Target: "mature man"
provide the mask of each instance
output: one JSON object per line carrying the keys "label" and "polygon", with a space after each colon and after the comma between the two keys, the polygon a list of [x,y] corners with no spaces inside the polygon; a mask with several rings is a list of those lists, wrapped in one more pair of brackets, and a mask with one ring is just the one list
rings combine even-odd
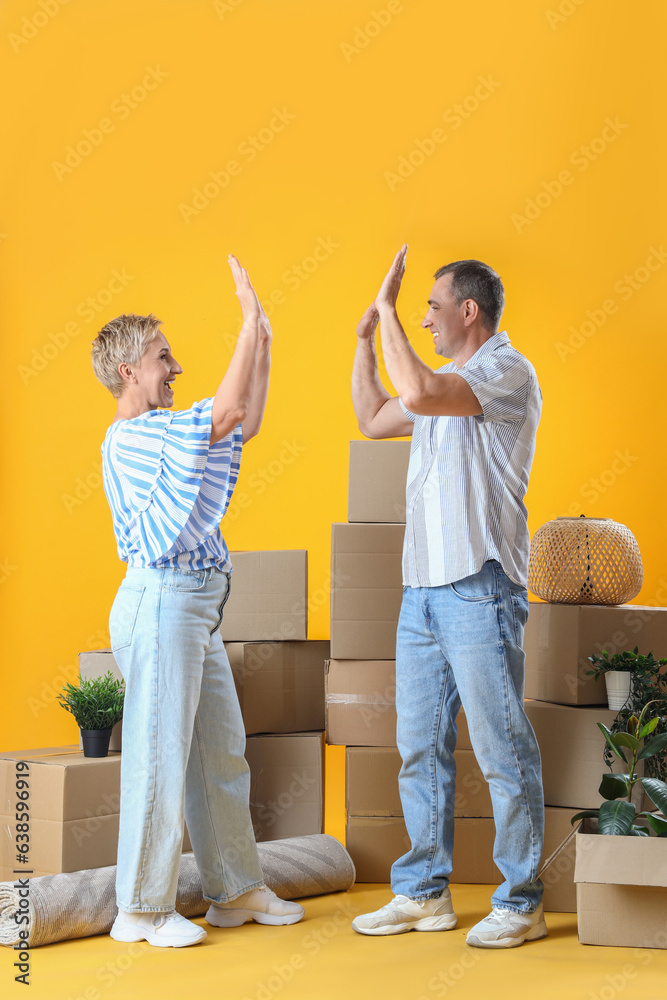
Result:
{"label": "mature man", "polygon": [[[396,669],[397,741],[402,760],[399,785],[411,849],[392,865],[393,900],[376,912],[358,916],[351,925],[358,932],[371,935],[393,934],[411,930],[446,930],[457,925],[449,890],[454,832],[456,717],[463,704],[475,756],[489,784],[496,830],[494,859],[505,880],[492,896],[492,912],[468,931],[467,944],[478,947],[513,947],[547,935],[541,903],[542,885],[537,876],[543,845],[543,798],[539,748],[523,707],[524,671],[523,632],[528,612],[526,585],[529,539],[524,502],[541,408],[541,395],[534,368],[497,329],[505,301],[500,276],[478,260],[457,261],[437,270],[422,326],[432,333],[436,353],[453,360],[434,372],[416,356],[399,321],[395,307],[408,253],[406,244],[397,255],[375,301],[360,320],[352,381],[352,396],[360,430],[371,439],[412,435],[403,562],[404,593],[397,635]],[[391,397],[379,380],[374,344],[378,320],[386,370],[399,396]]]}

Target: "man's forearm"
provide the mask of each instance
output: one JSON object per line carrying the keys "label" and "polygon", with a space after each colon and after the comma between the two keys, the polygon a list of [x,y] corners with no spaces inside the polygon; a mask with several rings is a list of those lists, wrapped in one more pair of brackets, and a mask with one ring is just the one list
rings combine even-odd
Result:
{"label": "man's forearm", "polygon": [[379,308],[380,320],[380,331],[384,360],[388,375],[395,389],[410,410],[410,403],[420,399],[434,391],[434,381],[436,377],[431,369],[420,360],[410,344],[399,320],[395,307],[382,304]]}
{"label": "man's forearm", "polygon": [[378,372],[376,354],[373,339],[358,338],[352,373],[352,395],[353,405],[360,429],[363,433],[384,403],[391,398],[381,383]]}

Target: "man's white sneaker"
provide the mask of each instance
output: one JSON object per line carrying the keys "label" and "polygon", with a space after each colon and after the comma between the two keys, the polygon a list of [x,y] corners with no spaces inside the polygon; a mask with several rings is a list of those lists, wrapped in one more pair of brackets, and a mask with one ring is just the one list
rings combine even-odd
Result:
{"label": "man's white sneaker", "polygon": [[262,886],[246,893],[231,902],[223,903],[212,903],[205,917],[206,921],[214,926],[225,927],[239,926],[252,919],[260,924],[277,925],[293,924],[301,920],[305,912],[301,904],[280,899],[275,893],[266,886]]}
{"label": "man's white sneaker", "polygon": [[520,913],[506,908],[494,907],[489,915],[472,927],[467,936],[466,943],[474,947],[489,948],[507,948],[519,946],[525,941],[536,940],[547,936],[548,931],[544,919],[542,902],[535,911],[528,913]]}
{"label": "man's white sneaker", "polygon": [[403,933],[411,930],[424,931],[436,931],[452,929],[456,926],[457,918],[453,911],[450,891],[447,887],[438,898],[423,900],[412,899],[403,895],[397,895],[387,904],[377,911],[357,916],[352,922],[352,928],[359,933],[369,935],[385,935]]}
{"label": "man's white sneaker", "polygon": [[125,942],[137,942],[145,940],[152,945],[160,947],[183,947],[199,943],[207,937],[207,931],[174,911],[168,912],[127,912],[119,910],[109,935],[116,941]]}

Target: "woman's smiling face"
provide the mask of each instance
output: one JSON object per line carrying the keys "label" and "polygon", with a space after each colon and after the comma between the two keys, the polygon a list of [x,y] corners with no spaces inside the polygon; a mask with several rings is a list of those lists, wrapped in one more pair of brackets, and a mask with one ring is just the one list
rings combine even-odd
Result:
{"label": "woman's smiling face", "polygon": [[160,330],[149,344],[138,365],[128,366],[132,371],[136,379],[136,387],[144,397],[147,409],[168,408],[172,406],[174,397],[172,386],[177,374],[181,374],[183,370],[171,353],[171,347]]}

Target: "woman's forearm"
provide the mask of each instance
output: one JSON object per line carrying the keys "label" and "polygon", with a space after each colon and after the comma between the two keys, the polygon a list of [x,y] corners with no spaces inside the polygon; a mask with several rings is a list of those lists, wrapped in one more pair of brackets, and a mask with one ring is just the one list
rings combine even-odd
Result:
{"label": "woman's forearm", "polygon": [[254,386],[246,417],[242,422],[243,442],[246,443],[259,432],[264,414],[268,393],[271,362],[271,341],[260,335],[257,353]]}
{"label": "woman's forearm", "polygon": [[211,443],[221,440],[248,417],[255,389],[259,335],[259,320],[252,319],[243,323],[230,364],[215,394],[212,411],[212,420]]}

